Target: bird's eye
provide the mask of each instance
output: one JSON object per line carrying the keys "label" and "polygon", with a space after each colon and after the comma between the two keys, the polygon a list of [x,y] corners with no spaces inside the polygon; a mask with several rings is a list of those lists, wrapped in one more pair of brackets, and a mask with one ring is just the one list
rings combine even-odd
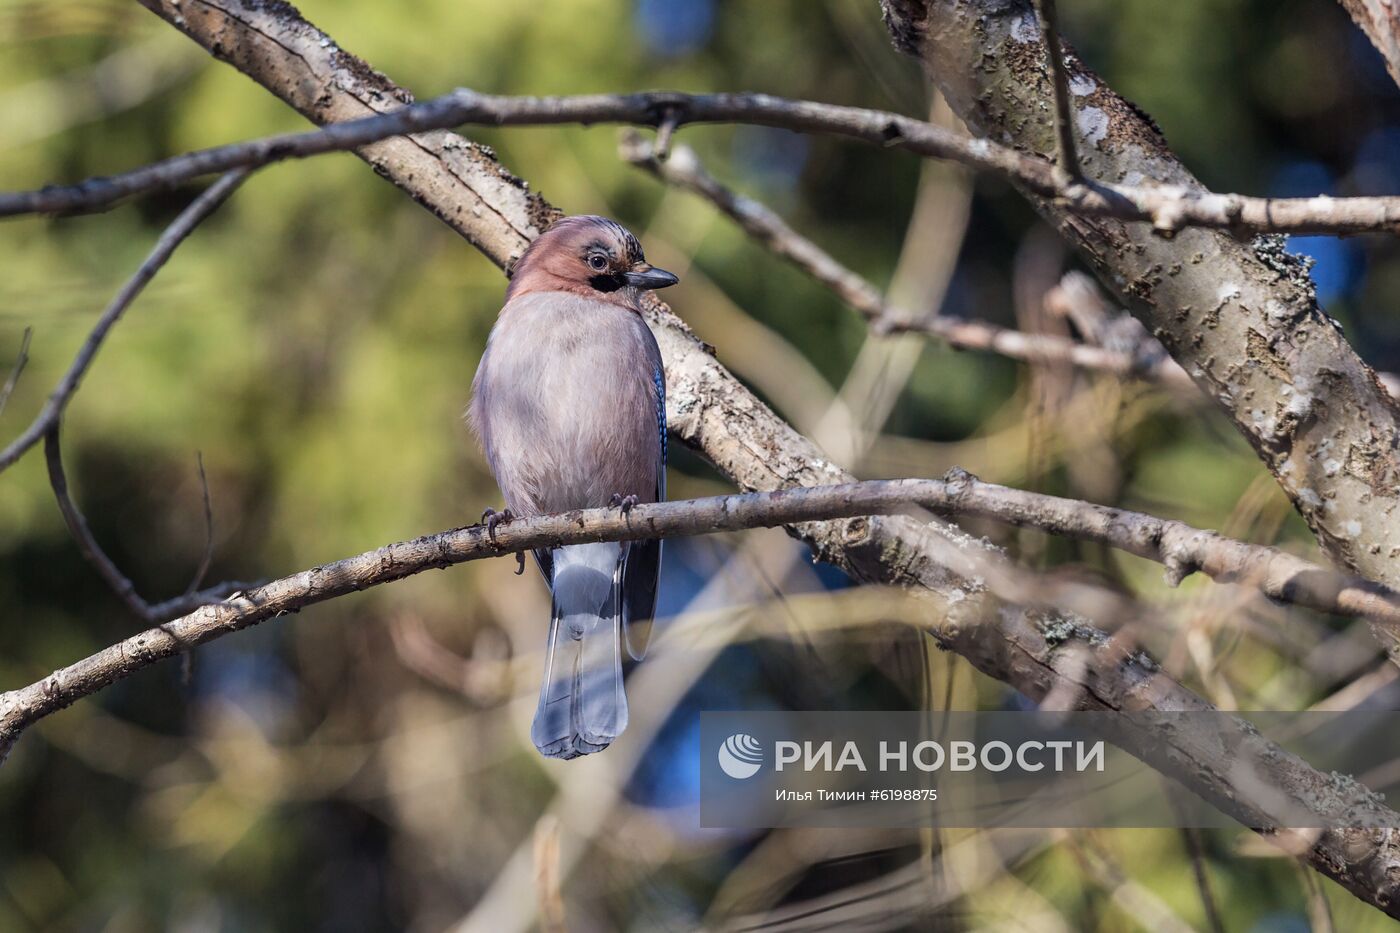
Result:
{"label": "bird's eye", "polygon": [[588,263],[593,270],[601,272],[606,269],[608,263],[606,257],[599,254],[593,254],[588,259]]}

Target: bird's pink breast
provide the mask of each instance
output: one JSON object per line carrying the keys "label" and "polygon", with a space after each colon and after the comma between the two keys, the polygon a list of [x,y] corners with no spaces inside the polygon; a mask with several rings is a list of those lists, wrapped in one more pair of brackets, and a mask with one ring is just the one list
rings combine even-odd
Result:
{"label": "bird's pink breast", "polygon": [[613,494],[636,495],[642,501],[654,501],[661,457],[654,372],[660,362],[654,339],[637,313],[613,304],[559,292],[522,294],[508,303],[493,330],[475,380],[471,415],[509,508],[523,515],[607,505]]}

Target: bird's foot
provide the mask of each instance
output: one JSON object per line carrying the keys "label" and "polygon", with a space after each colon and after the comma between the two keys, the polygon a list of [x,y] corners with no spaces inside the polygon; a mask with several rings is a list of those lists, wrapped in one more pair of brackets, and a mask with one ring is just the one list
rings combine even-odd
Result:
{"label": "bird's foot", "polygon": [[482,512],[481,523],[485,525],[490,539],[493,545],[497,543],[496,530],[498,526],[514,521],[516,516],[508,509],[501,511],[488,508]]}
{"label": "bird's foot", "polygon": [[610,500],[609,507],[618,507],[623,514],[629,513],[640,501],[636,494],[624,496],[620,494],[614,493]]}
{"label": "bird's foot", "polygon": [[515,555],[517,562],[517,567],[513,574],[518,576],[523,574],[526,566],[525,553],[522,551],[517,551]]}

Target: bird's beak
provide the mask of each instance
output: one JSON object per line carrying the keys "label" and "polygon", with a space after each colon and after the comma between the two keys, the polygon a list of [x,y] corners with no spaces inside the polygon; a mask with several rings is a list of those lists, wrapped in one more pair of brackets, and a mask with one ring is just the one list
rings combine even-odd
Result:
{"label": "bird's beak", "polygon": [[680,281],[677,276],[667,271],[652,266],[648,264],[639,264],[623,276],[628,285],[645,289],[658,289],[668,287],[676,284]]}

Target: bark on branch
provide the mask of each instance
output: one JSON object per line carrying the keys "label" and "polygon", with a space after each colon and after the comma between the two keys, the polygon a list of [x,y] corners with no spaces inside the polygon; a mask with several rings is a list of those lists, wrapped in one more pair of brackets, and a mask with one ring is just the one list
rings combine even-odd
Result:
{"label": "bark on branch", "polygon": [[1391,0],[1340,0],[1341,4],[1366,34],[1384,59],[1391,77],[1400,85],[1400,7]]}
{"label": "bark on branch", "polygon": [[[474,525],[389,545],[231,594],[149,629],[60,670],[26,687],[0,694],[0,764],[22,731],[34,722],[152,664],[203,643],[314,604],[420,573],[469,561],[579,543],[687,536],[893,512],[921,503],[953,505],[953,494],[944,482],[912,480],[821,486],[642,505],[625,512],[618,509],[582,510],[509,522],[489,531],[485,525]],[[97,548],[68,498],[55,434],[49,434],[49,468],[67,520],[85,549]],[[128,582],[98,549],[93,562],[108,567],[104,575],[140,616],[149,610]]]}
{"label": "bark on branch", "polygon": [[[1002,603],[982,586],[951,573],[933,556],[943,546],[979,552],[986,546],[943,525],[890,516],[802,524],[792,528],[817,554],[862,580],[914,587],[930,601],[929,632],[989,675],[1008,682],[1034,700],[1063,695],[1084,709],[1209,709],[1208,704],[1169,677],[1140,653],[1124,654],[1083,620]],[[402,107],[411,96],[336,45],[287,4],[205,0],[197,4],[144,0],[143,4],[317,122],[333,122]],[[663,305],[649,313],[667,368],[669,428],[745,489],[830,485],[850,478],[737,382]],[[502,266],[508,263],[557,212],[502,168],[490,152],[451,133],[436,131],[385,140],[359,150],[364,158]],[[1253,733],[1242,723],[1223,737],[1185,730],[1168,735],[1143,735],[1128,743],[1131,751],[1183,780],[1196,793],[1253,826],[1269,822],[1214,763],[1221,741],[1253,742]],[[1369,903],[1393,913],[1400,891],[1400,842],[1384,830],[1362,829],[1323,832],[1305,853],[1306,860]],[[1319,773],[1292,755],[1279,755],[1271,779],[1331,813],[1354,812],[1356,822],[1383,825],[1395,817],[1346,780]]]}
{"label": "bark on branch", "polygon": [[[26,687],[0,694],[0,764],[22,732],[34,722],[154,663],[214,639],[327,600],[431,570],[479,559],[579,543],[674,537],[898,513],[917,506],[947,514],[983,517],[1110,545],[1166,564],[1173,576],[1199,569],[1220,580],[1245,580],[1274,595],[1327,611],[1367,612],[1393,619],[1400,615],[1400,600],[1393,594],[1358,580],[1349,580],[1294,557],[1146,515],[984,483],[957,470],[945,480],[892,480],[789,489],[637,506],[626,512],[615,509],[582,510],[510,522],[493,530],[476,525],[396,543],[239,592],[124,640]],[[1269,825],[1268,810],[1234,800],[1231,810],[1249,825]],[[979,639],[979,632],[961,633],[946,621],[933,623],[934,630],[955,641]],[[1173,774],[1183,767],[1170,753],[1151,758],[1145,745],[1138,752]],[[1090,708],[1101,708],[1097,684],[1083,684]],[[1281,788],[1291,797],[1303,790],[1286,778]],[[54,434],[49,445],[51,470],[59,458]],[[1096,638],[1092,630],[1071,631],[1060,637]],[[54,483],[62,501],[65,491],[60,467]],[[1171,682],[1141,685],[1172,693]],[[1218,792],[1209,782],[1202,788],[1196,773],[1197,791]],[[1384,808],[1375,808],[1374,820],[1385,818]],[[1197,700],[1184,708],[1207,708]],[[1191,741],[1209,741],[1204,731]],[[1045,617],[1054,626],[1065,622]]]}
{"label": "bark on branch", "polygon": [[[1400,621],[1400,595],[1367,581],[1342,575],[1272,548],[1250,544],[1145,514],[982,482],[957,469],[942,480],[918,479],[867,481],[639,505],[626,512],[614,509],[582,510],[503,523],[492,533],[479,524],[389,545],[265,584],[237,584],[237,593],[203,593],[182,615],[56,672],[27,688],[0,694],[0,751],[33,721],[178,652],[282,614],[419,573],[474,560],[580,543],[681,537],[904,512],[917,507],[953,517],[979,517],[1077,539],[1101,543],[1164,564],[1171,584],[1198,570],[1221,582],[1252,585],[1271,597],[1326,612],[1362,616],[1392,623]],[[67,522],[89,557],[137,615],[158,622],[129,582],[101,552],[68,497],[56,433],[49,434],[46,446],[51,477]]]}
{"label": "bark on branch", "polygon": [[669,128],[698,123],[737,123],[778,127],[800,132],[841,136],[995,173],[1071,211],[1087,216],[1150,222],[1158,232],[1170,234],[1187,227],[1219,228],[1238,234],[1274,232],[1349,234],[1400,232],[1400,196],[1350,197],[1266,198],[1208,192],[1196,186],[1143,186],[1067,177],[1051,162],[899,114],[756,94],[694,94],[667,92],[561,97],[501,97],[461,88],[426,102],[402,105],[377,117],[351,120],[319,131],[274,136],[192,152],[111,177],[92,178],[76,184],[0,194],[0,217],[31,213],[52,213],[99,209],[136,193],[167,189],[206,174],[376,145],[389,138],[465,125],[510,126],[617,123]]}
{"label": "bark on branch", "polygon": [[[1154,235],[1147,226],[1086,214],[1029,190],[1040,210],[1076,245],[1104,281],[1235,423],[1290,497],[1330,557],[1362,575],[1395,586],[1400,579],[1400,410],[1372,371],[1346,342],[1339,326],[1319,308],[1306,268],[1270,237],[1247,243],[1218,232],[1189,228],[1170,240]],[[1033,154],[1054,153],[1053,89],[1031,0],[881,0],[896,46],[921,60],[954,109],[975,131]],[[1201,190],[1198,182],[1173,154],[1151,120],[1104,84],[1078,57],[1066,50],[1080,160],[1085,174],[1097,180]],[[1377,632],[1388,649],[1398,648],[1393,636]]]}

